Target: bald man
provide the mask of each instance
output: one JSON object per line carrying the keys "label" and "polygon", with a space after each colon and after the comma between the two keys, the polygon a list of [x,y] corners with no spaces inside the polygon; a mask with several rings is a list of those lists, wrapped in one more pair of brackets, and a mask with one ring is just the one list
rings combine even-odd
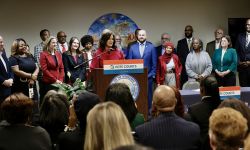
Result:
{"label": "bald man", "polygon": [[219,28],[217,29],[216,29],[214,33],[215,38],[216,39],[212,41],[208,43],[207,42],[206,50],[208,53],[211,59],[212,59],[215,49],[217,49],[221,47],[220,45],[221,39],[224,34],[224,33],[223,29]]}
{"label": "bald man", "polygon": [[176,98],[173,89],[165,85],[160,85],[162,86],[157,87],[153,95],[153,106],[159,114],[157,118],[140,126],[135,129],[135,135],[138,142],[144,145],[152,147],[156,149],[193,149],[197,148],[198,140],[199,142],[200,131],[198,125],[194,123],[189,122],[178,116],[174,113],[174,109],[176,104]]}

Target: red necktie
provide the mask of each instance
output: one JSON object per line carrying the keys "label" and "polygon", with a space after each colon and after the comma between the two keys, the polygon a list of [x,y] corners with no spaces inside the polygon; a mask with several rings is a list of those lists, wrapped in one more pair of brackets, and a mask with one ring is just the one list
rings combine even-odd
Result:
{"label": "red necktie", "polygon": [[62,44],[61,43],[62,48],[62,52],[63,54],[66,50],[65,46]]}

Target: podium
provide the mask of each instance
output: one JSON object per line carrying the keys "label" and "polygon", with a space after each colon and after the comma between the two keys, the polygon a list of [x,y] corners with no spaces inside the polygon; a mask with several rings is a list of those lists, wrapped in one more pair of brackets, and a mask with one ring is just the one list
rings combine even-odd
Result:
{"label": "podium", "polygon": [[[120,74],[104,74],[104,70],[101,68],[96,68],[89,73],[89,81],[90,79],[93,84],[93,86],[92,88],[93,92],[100,96],[102,102],[103,100],[104,102],[106,90],[111,83],[111,82],[115,77],[119,75]],[[145,119],[147,119],[148,111],[148,99],[147,95],[148,87],[147,70],[148,69],[144,68],[144,73],[140,73],[136,74],[137,73],[131,74],[126,74],[130,76],[131,76],[137,80],[139,87],[139,94],[135,102],[136,102],[138,111],[139,112],[143,114],[144,114]]]}

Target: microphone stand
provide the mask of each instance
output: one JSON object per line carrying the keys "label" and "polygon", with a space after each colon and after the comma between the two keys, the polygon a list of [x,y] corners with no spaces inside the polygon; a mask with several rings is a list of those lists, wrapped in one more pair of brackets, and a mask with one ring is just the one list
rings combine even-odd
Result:
{"label": "microphone stand", "polygon": [[103,55],[104,54],[112,52],[110,51],[115,51],[113,50],[115,49],[111,48],[110,49],[101,53],[97,55],[91,59],[89,59],[85,61],[80,64],[75,66],[74,68],[77,68],[89,62],[89,61],[93,61],[92,60],[97,58]]}

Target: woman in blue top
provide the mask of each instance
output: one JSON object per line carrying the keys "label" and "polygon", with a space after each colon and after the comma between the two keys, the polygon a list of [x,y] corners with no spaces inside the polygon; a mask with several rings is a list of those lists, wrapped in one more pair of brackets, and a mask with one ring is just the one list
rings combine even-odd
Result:
{"label": "woman in blue top", "polygon": [[212,59],[213,67],[213,68],[215,71],[215,76],[218,82],[219,86],[235,86],[236,84],[236,75],[235,75],[237,67],[237,55],[236,50],[232,48],[232,44],[231,40],[229,36],[226,35],[222,37],[221,42],[221,48],[215,50],[215,52]]}

